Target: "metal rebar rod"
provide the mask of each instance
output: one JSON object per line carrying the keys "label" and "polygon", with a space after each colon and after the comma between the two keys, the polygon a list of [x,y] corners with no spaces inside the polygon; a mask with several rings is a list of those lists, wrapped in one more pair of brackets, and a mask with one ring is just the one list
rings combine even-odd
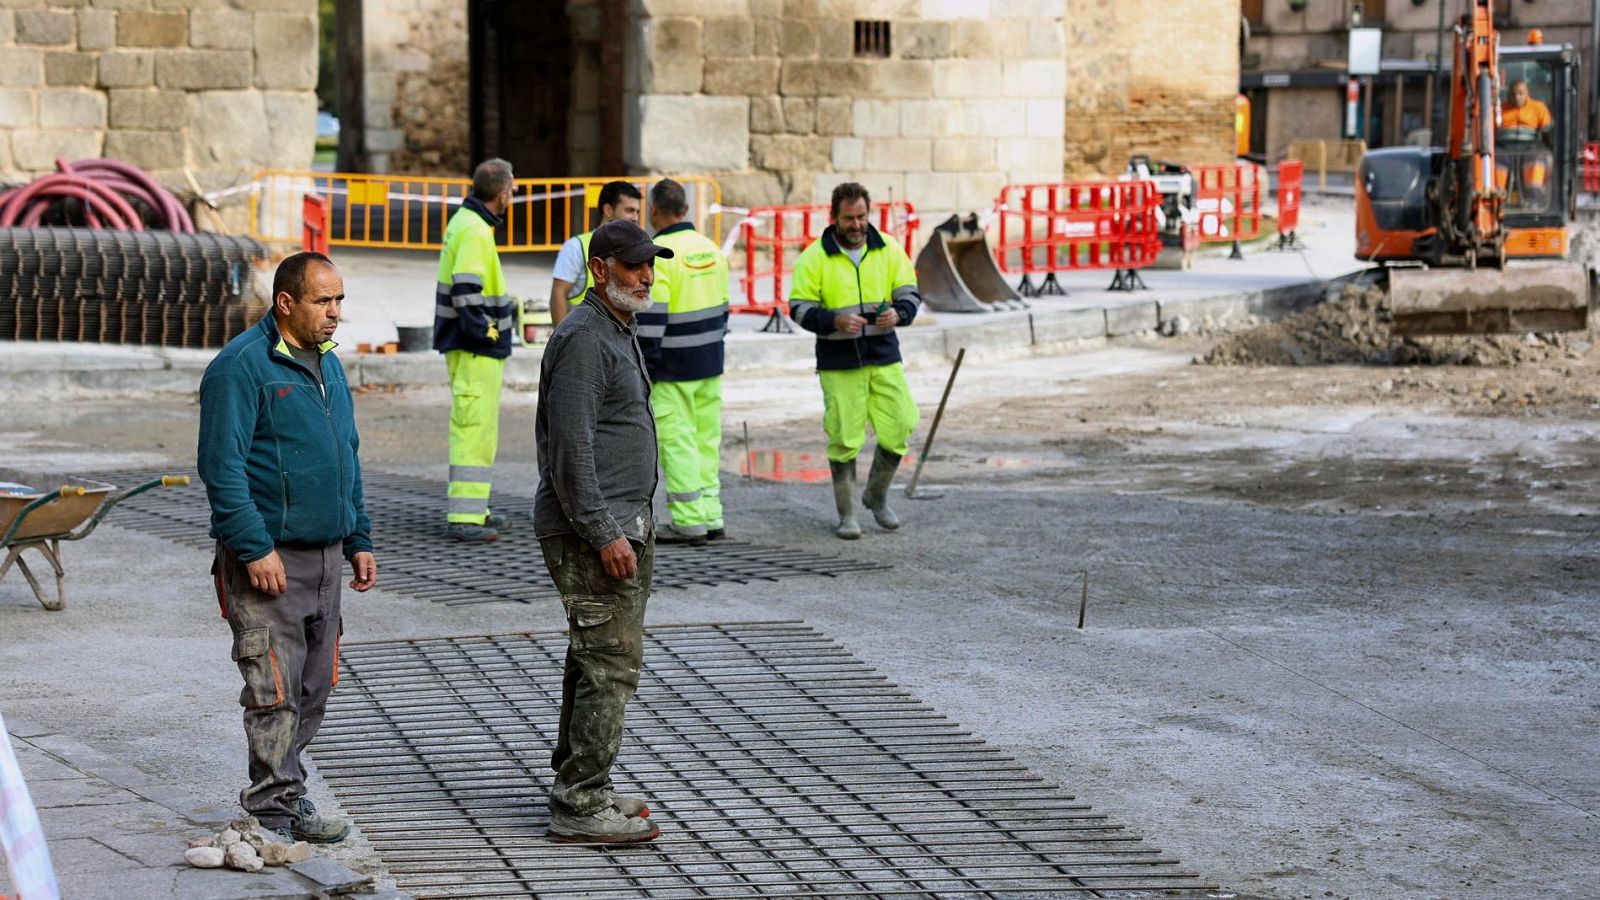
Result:
{"label": "metal rebar rod", "polygon": [[917,465],[906,491],[907,497],[915,497],[915,491],[935,438],[954,382],[964,359],[965,348],[961,346],[959,350],[941,397],[941,399],[927,437],[919,454]]}

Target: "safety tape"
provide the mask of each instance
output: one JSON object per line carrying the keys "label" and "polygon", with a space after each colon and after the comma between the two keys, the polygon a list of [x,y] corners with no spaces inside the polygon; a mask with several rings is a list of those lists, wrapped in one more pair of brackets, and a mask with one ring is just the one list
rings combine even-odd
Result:
{"label": "safety tape", "polygon": [[[268,181],[282,185],[282,178],[259,179],[201,196],[213,205],[221,198],[240,193],[249,192],[255,193],[264,190]],[[459,204],[463,198],[429,194],[419,195],[407,192],[386,193],[385,200],[399,200],[412,202]],[[515,204],[582,196],[588,192],[582,187],[560,191],[554,191],[542,194],[514,195],[511,203]],[[319,185],[314,182],[296,181],[290,180],[285,190],[292,192],[301,185],[307,192],[350,195],[349,187],[330,185]],[[394,182],[373,180],[361,183],[366,185],[389,184]]]}

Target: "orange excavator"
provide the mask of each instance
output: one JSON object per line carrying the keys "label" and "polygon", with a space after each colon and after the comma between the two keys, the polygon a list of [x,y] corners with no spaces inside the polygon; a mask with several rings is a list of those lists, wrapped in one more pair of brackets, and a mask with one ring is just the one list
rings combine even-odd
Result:
{"label": "orange excavator", "polygon": [[1447,147],[1389,147],[1368,152],[1358,167],[1356,194],[1357,257],[1384,266],[1394,332],[1403,336],[1566,331],[1586,329],[1591,276],[1582,265],[1567,261],[1570,222],[1575,214],[1577,86],[1578,56],[1570,45],[1545,45],[1534,32],[1528,46],[1500,46],[1491,0],[1466,0],[1466,11],[1455,28]]}

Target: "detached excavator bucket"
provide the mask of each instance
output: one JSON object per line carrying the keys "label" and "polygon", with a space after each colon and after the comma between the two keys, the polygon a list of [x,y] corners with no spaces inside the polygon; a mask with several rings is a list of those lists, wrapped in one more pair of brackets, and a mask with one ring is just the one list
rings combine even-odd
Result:
{"label": "detached excavator bucket", "polygon": [[1589,303],[1589,274],[1582,265],[1569,264],[1511,265],[1502,270],[1426,269],[1390,268],[1388,272],[1393,334],[1415,336],[1572,331],[1586,329]]}
{"label": "detached excavator bucket", "polygon": [[918,256],[915,264],[918,286],[924,302],[930,309],[949,312],[991,312],[998,308],[1027,308],[1017,292],[1006,283],[998,269],[974,213],[963,221],[955,214],[935,228],[928,242]]}

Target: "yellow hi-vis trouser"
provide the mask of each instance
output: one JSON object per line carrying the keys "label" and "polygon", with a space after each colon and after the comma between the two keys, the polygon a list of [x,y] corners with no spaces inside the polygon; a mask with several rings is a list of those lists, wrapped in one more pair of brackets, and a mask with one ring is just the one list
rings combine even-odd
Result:
{"label": "yellow hi-vis trouser", "polygon": [[488,513],[494,463],[497,451],[499,406],[505,360],[453,349],[445,353],[452,393],[449,442],[449,482],[447,492],[447,522],[452,523],[485,524]]}
{"label": "yellow hi-vis trouser", "polygon": [[866,425],[870,422],[880,447],[901,456],[907,453],[911,436],[919,420],[919,411],[911,394],[900,363],[841,370],[819,370],[819,375],[824,397],[824,427],[829,439],[827,454],[830,461],[847,462],[855,459],[864,445]]}
{"label": "yellow hi-vis trouser", "polygon": [[659,456],[665,478],[668,512],[676,530],[690,535],[702,535],[709,529],[719,529],[725,527],[720,497],[720,464],[722,385],[721,375],[709,378],[687,381],[656,381],[651,386],[651,402],[656,422]]}

